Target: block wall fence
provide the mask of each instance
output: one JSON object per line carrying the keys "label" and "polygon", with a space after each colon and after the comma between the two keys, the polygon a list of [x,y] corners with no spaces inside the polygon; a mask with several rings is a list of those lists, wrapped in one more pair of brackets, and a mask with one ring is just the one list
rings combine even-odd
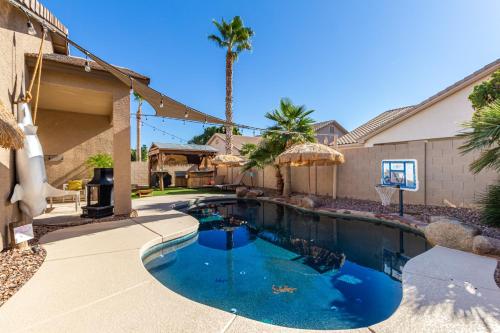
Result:
{"label": "block wall fence", "polygon": [[[500,181],[500,174],[488,169],[474,176],[469,170],[469,165],[478,154],[471,154],[461,155],[458,148],[464,141],[459,138],[442,139],[383,145],[368,147],[341,149],[346,161],[343,165],[338,167],[337,177],[337,197],[380,201],[374,185],[380,183],[381,161],[385,159],[397,159],[401,158],[416,159],[418,163],[419,190],[415,192],[405,192],[405,203],[444,206],[446,201],[461,207],[469,207],[474,205],[486,190],[487,186]],[[309,193],[319,195],[332,195],[332,184],[333,166],[312,166],[310,167],[291,167],[292,191],[296,193]],[[276,189],[276,182],[275,171],[273,167],[268,167],[263,171],[254,169],[253,186]],[[218,174],[227,174],[226,181],[231,177],[231,168],[224,168]],[[252,186],[252,180],[248,175],[243,180],[245,185]],[[240,168],[233,168],[233,179],[237,176]],[[397,202],[397,196],[393,195],[393,202]]]}

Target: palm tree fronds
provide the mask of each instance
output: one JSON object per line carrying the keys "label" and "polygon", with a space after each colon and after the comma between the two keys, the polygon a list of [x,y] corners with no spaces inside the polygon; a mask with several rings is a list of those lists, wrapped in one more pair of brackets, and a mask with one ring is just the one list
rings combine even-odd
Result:
{"label": "palm tree fronds", "polygon": [[474,161],[470,166],[470,170],[474,173],[478,173],[485,168],[491,168],[496,170],[500,170],[500,101],[496,101],[475,112],[471,121],[464,123],[464,130],[458,135],[466,140],[460,148],[462,155],[474,151],[481,151],[479,158]]}

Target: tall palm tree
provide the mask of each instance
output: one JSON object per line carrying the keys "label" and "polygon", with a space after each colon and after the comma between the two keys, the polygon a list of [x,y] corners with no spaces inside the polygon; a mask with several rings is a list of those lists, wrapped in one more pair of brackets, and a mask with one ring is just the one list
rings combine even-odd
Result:
{"label": "tall palm tree", "polygon": [[274,165],[276,172],[278,192],[282,193],[283,187],[283,179],[280,167],[274,163],[278,155],[293,145],[301,143],[312,142],[316,142],[313,126],[314,120],[308,116],[315,110],[307,110],[304,105],[300,106],[294,105],[290,99],[281,99],[279,108],[267,113],[265,117],[275,123],[264,132],[262,142],[256,147],[248,147],[247,157],[249,161],[244,165],[244,170],[248,170],[254,167],[263,168],[268,165]]}
{"label": "tall palm tree", "polygon": [[[235,16],[230,22],[226,22],[223,18],[220,23],[213,19],[213,23],[217,28],[220,35],[211,34],[207,37],[216,43],[220,47],[226,49],[226,92],[225,109],[226,121],[228,124],[232,124],[233,120],[232,107],[232,93],[233,89],[232,85],[233,77],[233,64],[235,60],[237,60],[239,53],[245,50],[252,50],[251,38],[254,34],[252,29],[244,26],[243,22],[239,16]],[[226,128],[226,154],[232,154],[232,139],[233,131],[231,125],[227,125]]]}
{"label": "tall palm tree", "polygon": [[136,141],[136,161],[141,161],[142,159],[141,138],[141,125],[142,109],[142,105],[144,100],[141,95],[134,91],[133,93],[134,95],[134,100],[138,103],[138,107],[136,115],[136,131],[137,129],[136,136],[137,134]]}

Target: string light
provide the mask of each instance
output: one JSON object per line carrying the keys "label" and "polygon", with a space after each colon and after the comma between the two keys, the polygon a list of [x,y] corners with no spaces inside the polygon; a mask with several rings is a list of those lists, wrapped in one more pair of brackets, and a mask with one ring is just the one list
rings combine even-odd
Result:
{"label": "string light", "polygon": [[[170,135],[171,139],[176,139],[180,141],[181,142],[187,142],[187,140],[176,135],[163,130],[162,129],[148,123],[142,122],[141,122],[144,127],[144,125],[152,128],[154,132],[159,132],[164,136]],[[150,114],[149,116],[151,116]]]}
{"label": "string light", "polygon": [[[265,129],[247,125],[241,124],[230,123],[225,123],[221,124],[215,122],[210,124],[217,125],[222,125],[223,127],[231,125],[237,127],[241,130],[245,130],[258,132],[261,135],[267,132],[271,133],[288,134],[292,134],[303,135],[303,133],[298,132],[294,132],[283,130],[279,130]],[[204,125],[209,124],[207,117],[202,121],[193,119],[185,119],[172,117],[164,115],[151,114],[145,115],[146,114],[141,114],[142,117],[149,117],[160,117],[163,119],[182,120],[185,125],[186,121],[194,123],[201,123]],[[318,135],[323,135],[327,136],[330,134],[315,134]],[[137,113],[131,113],[131,115],[137,115]]]}
{"label": "string light", "polygon": [[91,69],[90,64],[88,59],[88,55],[86,53],[86,58],[84,66],[85,73],[86,71],[87,73],[91,71]]}
{"label": "string light", "polygon": [[[251,130],[259,130],[261,133],[266,132],[270,132],[286,134],[298,134],[303,135],[303,133],[280,130],[263,129],[247,125],[241,124],[237,124],[231,123],[230,126],[236,126],[242,129]],[[27,30],[28,34],[36,36],[37,32],[31,20],[30,16],[20,5],[19,8],[24,11],[28,19],[27,24]],[[67,42],[74,46],[81,51],[89,55],[88,51],[72,41],[67,38]],[[134,92],[133,82],[133,78],[129,75],[130,83],[130,93]],[[188,118],[189,116],[186,105],[186,108],[184,118]],[[195,122],[199,123],[201,121],[193,119],[191,122]],[[205,115],[204,127],[207,123],[207,119]],[[167,118],[179,120],[178,118],[172,117],[165,117]],[[162,101],[160,101],[160,107],[162,107]],[[212,124],[218,124],[217,120],[216,122]],[[161,96],[163,100],[163,95],[161,95]],[[182,121],[185,123],[185,120]],[[197,114],[195,111],[195,115]]]}
{"label": "string light", "polygon": [[36,30],[34,26],[29,17],[28,15],[27,27],[27,31],[29,35],[34,36],[37,34]]}

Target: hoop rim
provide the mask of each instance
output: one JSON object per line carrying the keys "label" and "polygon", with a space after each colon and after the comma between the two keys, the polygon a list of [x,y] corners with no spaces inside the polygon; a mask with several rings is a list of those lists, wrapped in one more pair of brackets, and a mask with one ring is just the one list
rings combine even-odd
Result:
{"label": "hoop rim", "polygon": [[374,185],[376,186],[374,187],[385,187],[398,189],[405,190],[405,189],[400,187],[400,185],[390,185],[379,183]]}

